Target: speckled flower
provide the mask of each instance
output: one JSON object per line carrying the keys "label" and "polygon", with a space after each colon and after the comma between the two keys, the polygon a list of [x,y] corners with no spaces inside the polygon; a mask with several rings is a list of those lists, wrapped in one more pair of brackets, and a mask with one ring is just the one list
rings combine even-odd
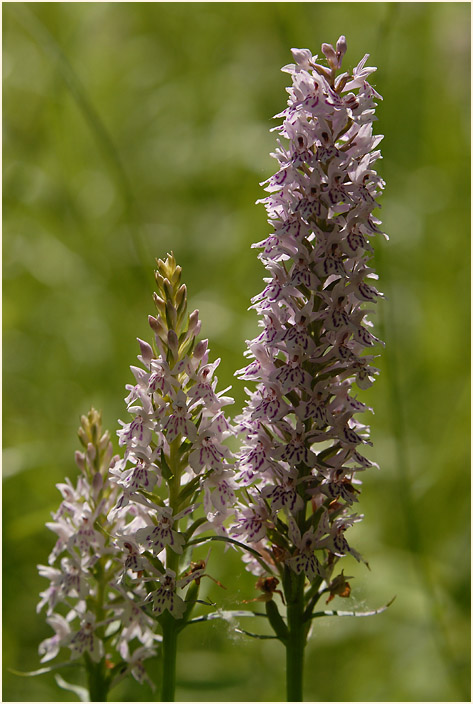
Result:
{"label": "speckled flower", "polygon": [[[141,607],[137,606],[133,617],[141,622],[141,630],[130,628],[130,620],[124,618],[124,605],[135,601],[142,602],[147,593],[138,585],[134,594],[121,586],[122,577],[125,571],[134,567],[127,563],[127,556],[112,536],[125,526],[123,518],[116,515],[107,521],[107,515],[115,504],[118,489],[109,482],[118,460],[114,455],[108,432],[102,433],[100,413],[92,409],[82,420],[78,434],[85,451],[76,453],[76,462],[81,472],[75,487],[69,479],[58,486],[64,500],[47,525],[58,537],[49,559],[49,566],[38,565],[40,575],[50,580],[49,586],[40,594],[41,598],[37,608],[39,613],[46,606],[46,622],[55,630],[55,635],[44,640],[39,647],[42,663],[55,659],[62,648],[69,648],[71,659],[83,659],[91,682],[95,665],[104,666],[106,652],[108,677],[103,692],[111,685],[119,670],[120,676],[128,671],[137,676],[136,665],[124,668],[124,664],[132,657],[138,642],[141,649],[141,662],[155,654],[156,637]],[[116,626],[110,638],[106,634],[106,627],[113,622]]]}
{"label": "speckled flower", "polygon": [[[384,184],[375,170],[381,136],[373,135],[374,108],[379,95],[366,79],[376,69],[366,67],[367,55],[351,73],[338,73],[346,50],[346,39],[341,36],[335,47],[324,43],[322,50],[329,66],[318,63],[308,49],[293,49],[294,62],[282,69],[292,77],[288,105],[277,117],[283,121],[276,129],[280,137],[274,156],[278,163],[277,172],[262,184],[269,195],[262,199],[273,232],[256,246],[268,275],[262,292],[251,299],[263,331],[247,346],[248,365],[238,372],[241,379],[256,382],[256,390],[247,390],[249,399],[239,424],[245,438],[239,457],[237,480],[245,489],[241,494],[232,535],[257,546],[269,572],[283,573],[286,567],[298,574],[304,573],[310,582],[328,580],[338,559],[348,553],[361,560],[360,555],[348,545],[344,531],[360,517],[350,511],[359,494],[359,474],[372,464],[359,449],[369,443],[368,428],[356,416],[367,409],[357,398],[356,387],[366,389],[378,371],[372,366],[374,346],[379,343],[367,315],[381,295],[374,284],[377,277],[369,261],[373,251],[370,241],[381,233],[375,213]],[[261,563],[247,558],[248,567],[261,575]]]}
{"label": "speckled flower", "polygon": [[[187,293],[185,285],[180,283],[181,269],[170,254],[165,261],[157,260],[156,280],[158,292],[153,296],[158,316],[148,318],[155,337],[152,344],[139,340],[140,350],[139,360],[144,367],[131,367],[136,383],[128,386],[127,404],[133,418],[118,431],[119,441],[124,448],[124,459],[117,463],[113,475],[120,492],[114,511],[128,518],[120,540],[130,538],[145,551],[149,550],[166,563],[164,549],[168,547],[181,555],[185,542],[178,525],[182,518],[191,519],[200,491],[204,492],[207,523],[219,522],[229,515],[234,499],[230,480],[226,491],[221,480],[231,465],[233,455],[223,443],[234,431],[222,409],[234,400],[217,390],[216,370],[220,360],[210,362],[207,340],[196,341],[201,326],[197,311],[187,315]],[[173,504],[178,498],[176,491],[177,481],[186,497],[176,512]]]}

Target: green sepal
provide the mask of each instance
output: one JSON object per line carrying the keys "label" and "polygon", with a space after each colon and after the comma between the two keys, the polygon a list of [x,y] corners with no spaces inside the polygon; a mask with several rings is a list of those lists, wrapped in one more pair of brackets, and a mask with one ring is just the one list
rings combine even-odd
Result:
{"label": "green sepal", "polygon": [[288,525],[278,517],[277,517],[275,521],[275,528],[268,528],[267,531],[268,535],[273,543],[286,550],[290,550],[290,543],[287,538],[288,532]]}
{"label": "green sepal", "polygon": [[174,288],[168,278],[164,278],[163,282],[163,286],[167,302],[172,302],[174,299],[175,295]]}
{"label": "green sepal", "polygon": [[324,512],[325,508],[324,506],[320,506],[307,520],[304,525],[304,532],[312,526],[315,530],[317,527],[320,519]]}
{"label": "green sepal", "polygon": [[187,309],[187,301],[185,285],[184,285],[179,288],[176,296],[177,316],[179,322],[182,323],[185,317]]}
{"label": "green sepal", "polygon": [[185,438],[179,447],[179,452],[181,456],[181,459],[183,459],[183,455],[187,452],[192,448],[193,444],[190,440],[186,439]]}
{"label": "green sepal", "polygon": [[324,463],[325,465],[325,460],[330,457],[334,455],[340,449],[340,445],[336,443],[336,445],[329,447],[317,454],[317,462],[320,463]]}
{"label": "green sepal", "polygon": [[[164,278],[158,270],[155,270],[154,274],[155,276],[155,280],[158,288],[161,293],[164,294]],[[159,268],[159,263],[158,266]]]}
{"label": "green sepal", "polygon": [[165,570],[164,566],[158,557],[155,556],[148,552],[145,552],[144,554],[148,560],[161,574],[165,574]]}
{"label": "green sepal", "polygon": [[187,294],[187,289],[185,284],[182,284],[178,289],[176,293],[175,302],[176,300],[176,305],[178,308],[182,307],[182,302],[186,302]]}
{"label": "green sepal", "polygon": [[154,293],[153,296],[154,303],[157,310],[161,318],[165,318],[166,306],[165,302],[158,294]]}
{"label": "green sepal", "polygon": [[182,358],[190,354],[194,346],[195,342],[195,336],[193,335],[187,339],[184,336],[184,340],[181,344],[181,340],[179,340],[180,345],[179,348],[179,356]]}
{"label": "green sepal", "polygon": [[166,319],[169,330],[176,330],[177,324],[177,313],[176,309],[170,300],[167,300],[166,305]]}
{"label": "green sepal", "polygon": [[185,538],[186,544],[186,546],[190,544],[189,540],[193,534],[197,529],[199,527],[205,523],[206,521],[207,523],[207,518],[205,517],[199,517],[201,518],[196,519],[191,525],[183,534]]}
{"label": "green sepal", "polygon": [[173,255],[172,261],[173,267],[172,271],[170,271],[170,279],[174,287],[178,289],[180,281],[181,277],[182,269],[179,265],[176,265],[176,262]]}
{"label": "green sepal", "polygon": [[166,361],[172,371],[172,369],[176,361],[172,352],[172,351],[167,345],[167,336],[165,340],[164,339],[165,344],[167,347],[166,352]]}
{"label": "green sepal", "polygon": [[139,493],[144,497],[148,499],[159,506],[163,507],[166,505],[162,498],[160,497],[156,494],[152,492],[149,492],[143,489],[138,489]]}
{"label": "green sepal", "polygon": [[163,477],[168,481],[173,477],[173,473],[168,464],[165,457],[164,450],[161,450],[161,459],[160,466],[162,474]]}
{"label": "green sepal", "polygon": [[279,613],[277,605],[271,598],[270,600],[266,602],[266,611],[269,620],[274,631],[279,639],[284,643],[286,642],[289,636],[289,632],[286,624]]}
{"label": "green sepal", "polygon": [[191,497],[193,493],[199,490],[200,484],[200,478],[201,477],[197,476],[186,485],[182,489],[177,498],[177,510],[179,509],[182,503],[190,497]]}

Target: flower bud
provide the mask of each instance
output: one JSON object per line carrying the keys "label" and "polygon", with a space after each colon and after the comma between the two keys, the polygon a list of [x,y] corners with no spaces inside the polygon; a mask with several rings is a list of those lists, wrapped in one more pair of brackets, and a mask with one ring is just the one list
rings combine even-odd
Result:
{"label": "flower bud", "polygon": [[294,59],[297,64],[302,68],[307,70],[309,69],[309,65],[312,59],[312,54],[310,50],[306,49],[302,49],[293,48],[291,51]]}
{"label": "flower bud", "polygon": [[347,83],[349,78],[349,74],[345,73],[339,76],[338,76],[335,82],[335,90],[339,93],[341,93],[346,84]]}
{"label": "flower bud", "polygon": [[165,337],[166,333],[167,333],[166,329],[159,319],[149,315],[148,320],[149,324],[152,329],[155,333],[161,337]]}
{"label": "flower bud", "polygon": [[158,294],[154,293],[153,293],[153,299],[158,312],[162,317],[165,317],[165,306],[166,306],[165,302]]}
{"label": "flower bud", "polygon": [[182,284],[178,290],[176,296],[176,306],[179,308],[183,302],[185,302],[187,294],[187,289],[185,284]]}
{"label": "flower bud", "polygon": [[321,75],[330,83],[332,76],[332,72],[327,68],[319,64],[314,64],[314,67],[319,74]]}
{"label": "flower bud", "polygon": [[199,324],[199,311],[196,309],[191,313],[189,317],[188,330],[188,334],[190,335],[194,335],[198,334],[196,331]]}
{"label": "flower bud", "polygon": [[331,44],[323,43],[321,48],[323,53],[327,59],[328,62],[331,68],[333,69],[337,68],[337,56],[335,50]]}
{"label": "flower bud", "polygon": [[184,320],[187,309],[187,298],[185,294],[181,301],[177,307],[177,317],[180,328],[182,327],[183,320]]}
{"label": "flower bud", "polygon": [[93,477],[92,484],[92,489],[95,501],[97,498],[103,486],[103,478],[100,472],[96,472]]}
{"label": "flower bud", "polygon": [[168,302],[174,300],[174,289],[171,283],[168,278],[164,278],[163,283],[163,288],[165,296]]}
{"label": "flower bud", "polygon": [[75,460],[76,464],[81,471],[84,472],[85,470],[85,454],[79,451],[75,451]]}
{"label": "flower bud", "polygon": [[99,452],[101,453],[106,449],[110,442],[110,434],[108,430],[106,430],[101,437],[98,444]]}
{"label": "flower bud", "polygon": [[89,443],[87,447],[87,458],[91,464],[94,461],[97,453],[96,451],[96,447],[91,443]]}
{"label": "flower bud", "polygon": [[209,340],[205,339],[204,340],[200,340],[196,345],[193,352],[193,356],[197,359],[201,359],[205,354],[207,350],[208,346],[208,341]]}
{"label": "flower bud", "polygon": [[154,353],[150,345],[145,341],[139,338],[137,338],[140,346],[140,350],[143,363],[148,366],[154,356]]}
{"label": "flower bud", "polygon": [[182,269],[181,267],[177,265],[174,270],[170,276],[171,281],[174,286],[176,287],[180,284],[179,283],[181,276]]}
{"label": "flower bud", "polygon": [[343,58],[347,50],[347,45],[345,35],[341,35],[337,41],[336,48],[336,53],[338,61],[337,68],[340,68]]}
{"label": "flower bud", "polygon": [[105,476],[107,473],[109,467],[112,467],[113,463],[113,447],[111,442],[109,442],[107,447],[102,458],[101,466],[101,470]]}
{"label": "flower bud", "polygon": [[168,331],[167,338],[168,346],[172,353],[176,360],[178,356],[178,347],[179,343],[177,335],[175,331],[172,329]]}
{"label": "flower bud", "polygon": [[162,293],[164,290],[164,278],[156,269],[155,274],[155,278],[158,288]]}
{"label": "flower bud", "polygon": [[167,324],[169,329],[175,330],[177,326],[177,313],[176,309],[169,299],[166,303],[166,318]]}
{"label": "flower bud", "polygon": [[161,324],[160,324],[158,319],[150,315],[148,317],[148,322],[153,331],[157,333],[159,332],[161,328]]}
{"label": "flower bud", "polygon": [[173,252],[169,252],[167,256],[166,260],[164,264],[165,274],[168,278],[172,275],[176,268],[176,261]]}
{"label": "flower bud", "polygon": [[82,416],[81,419],[82,424],[80,428],[78,430],[78,436],[81,442],[84,447],[87,447],[88,440],[88,436],[83,426],[84,425],[84,421],[87,422],[86,416]]}

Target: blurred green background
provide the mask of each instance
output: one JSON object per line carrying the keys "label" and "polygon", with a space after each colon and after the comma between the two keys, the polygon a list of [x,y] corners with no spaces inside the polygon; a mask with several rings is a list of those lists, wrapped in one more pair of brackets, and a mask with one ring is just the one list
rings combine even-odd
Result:
{"label": "blurred green background", "polygon": [[[3,507],[4,701],[66,701],[76,697],[57,688],[52,673],[31,679],[14,676],[7,669],[32,670],[39,667],[37,644],[52,633],[34,607],[46,582],[37,575],[36,564],[45,562],[55,539],[43,525],[60,501],[55,483],[76,476],[73,458],[80,415],[92,405],[104,411],[104,423],[115,434],[118,418],[126,418],[123,399],[138,349],[136,337],[148,337],[154,259],[172,249],[182,267],[192,306],[199,308],[214,357],[221,357],[220,388],[233,383],[237,411],[244,399],[243,384],[233,379],[234,370],[243,366],[244,341],[256,332],[256,316],[246,311],[250,297],[262,290],[263,269],[250,245],[269,233],[258,183],[275,171],[271,117],[285,106],[288,76],[278,70],[291,60],[290,47],[307,47],[320,54],[320,45],[345,34],[349,45],[344,67],[352,68],[366,52],[379,68],[372,81],[383,97],[376,131],[385,135],[379,169],[387,184],[380,213],[391,242],[378,241],[376,264],[387,299],[375,316],[377,333],[386,340],[379,381],[364,395],[377,412],[372,420],[373,456],[382,468],[366,475],[361,502],[366,521],[352,530],[351,541],[370,562],[370,572],[347,557],[346,573],[356,576],[350,601],[338,600],[338,607],[376,608],[398,595],[388,612],[370,619],[324,619],[317,621],[307,652],[306,701],[469,701],[469,345],[470,3],[11,3],[3,4],[4,209],[3,236],[3,411],[4,462]],[[215,622],[187,628],[180,641],[178,699],[188,701],[283,701],[284,653],[278,642],[250,640]],[[231,609],[256,596],[253,577],[242,571],[236,555],[214,549],[212,573],[228,587],[225,593],[207,579],[208,596]],[[151,690],[129,681],[111,693],[119,701],[153,700]]]}

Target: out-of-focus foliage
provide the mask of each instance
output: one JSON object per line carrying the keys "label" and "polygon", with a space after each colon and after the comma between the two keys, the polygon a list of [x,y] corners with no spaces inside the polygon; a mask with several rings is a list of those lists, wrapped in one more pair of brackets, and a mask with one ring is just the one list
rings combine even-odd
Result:
{"label": "out-of-focus foliage", "polygon": [[[135,337],[148,337],[154,258],[172,249],[183,269],[191,303],[199,308],[213,356],[221,356],[220,385],[233,384],[237,410],[244,398],[243,384],[233,381],[233,371],[243,365],[244,340],[256,332],[255,314],[246,310],[250,297],[261,291],[263,269],[250,245],[269,234],[258,184],[274,171],[271,116],[284,107],[287,76],[278,69],[290,60],[290,47],[310,47],[313,51],[345,34],[348,42],[347,65],[354,66],[366,52],[379,69],[373,82],[385,99],[379,108],[378,131],[385,135],[380,171],[388,184],[380,213],[391,243],[378,243],[376,263],[387,299],[374,321],[387,346],[379,361],[380,379],[364,396],[377,411],[372,420],[373,452],[382,471],[367,473],[360,504],[366,520],[352,531],[351,542],[369,559],[371,572],[347,558],[346,573],[356,575],[349,606],[375,608],[398,595],[388,612],[370,619],[317,620],[307,652],[306,700],[316,701],[469,701],[469,513],[468,404],[469,158],[469,3],[307,3],[4,3],[4,220],[3,224],[4,326],[4,554],[4,701],[64,701],[76,697],[57,688],[52,674],[30,679],[10,675],[8,668],[30,670],[38,668],[37,644],[52,632],[35,610],[38,592],[47,585],[36,573],[36,563],[44,563],[55,539],[43,525],[60,501],[54,484],[75,473],[73,458],[80,415],[93,405],[103,410],[105,423],[114,433],[118,418],[126,418],[123,399],[138,348]],[[190,701],[282,701],[284,648],[271,641],[251,641],[218,622],[193,626],[182,635],[177,697]],[[257,595],[252,578],[242,569],[235,553],[215,549],[208,569],[228,587],[225,592],[207,579],[208,597],[230,609]],[[117,700],[152,700],[150,689],[129,682],[113,692]]]}

